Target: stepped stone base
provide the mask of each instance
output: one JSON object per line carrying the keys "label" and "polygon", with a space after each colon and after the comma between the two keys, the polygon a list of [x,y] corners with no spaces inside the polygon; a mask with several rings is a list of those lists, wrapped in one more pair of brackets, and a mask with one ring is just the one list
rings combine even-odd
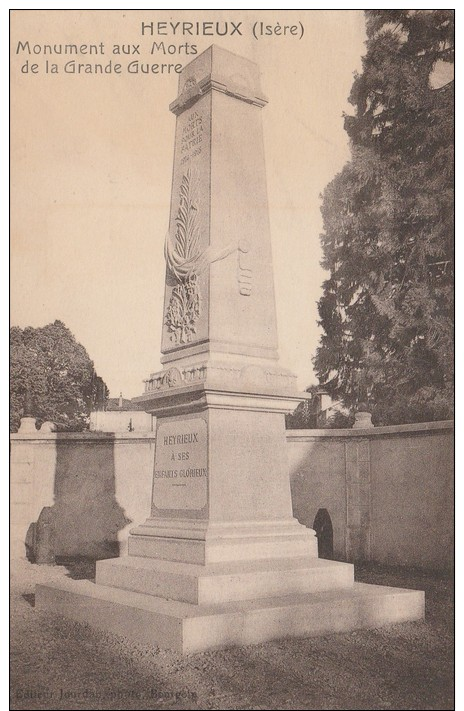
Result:
{"label": "stepped stone base", "polygon": [[227,602],[315,592],[350,587],[354,582],[353,565],[310,557],[271,560],[243,561],[213,564],[204,566],[146,558],[127,556],[97,562],[96,577],[97,584],[194,604],[219,604]]}
{"label": "stepped stone base", "polygon": [[356,583],[343,589],[229,602],[220,604],[196,604],[164,599],[150,595],[97,584],[88,581],[64,580],[58,583],[36,586],[36,607],[140,642],[163,648],[169,648],[183,654],[227,646],[259,643],[279,638],[312,636],[421,619],[424,615],[425,600],[423,592]]}

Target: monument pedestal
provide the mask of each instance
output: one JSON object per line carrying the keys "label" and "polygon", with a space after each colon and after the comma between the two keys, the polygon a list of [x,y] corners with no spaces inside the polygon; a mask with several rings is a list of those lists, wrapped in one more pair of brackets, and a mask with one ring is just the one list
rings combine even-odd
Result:
{"label": "monument pedestal", "polygon": [[318,635],[423,618],[424,612],[424,593],[354,583],[353,565],[318,558],[314,532],[298,523],[292,516],[288,473],[285,460],[286,444],[282,408],[289,408],[290,395],[216,390],[204,384],[187,386],[179,380],[168,391],[144,396],[150,410],[156,400],[158,416],[151,516],[130,532],[127,556],[96,562],[96,583],[68,580],[36,588],[36,606],[136,640],[186,653],[237,644],[258,643],[280,637]]}
{"label": "monument pedestal", "polygon": [[[299,399],[288,389],[277,392],[270,386],[254,386],[245,382],[242,374],[248,372],[248,364],[245,369],[235,368],[237,375],[233,384],[225,378],[222,387],[210,382],[209,369],[205,368],[205,382],[188,385],[180,375],[167,390],[150,390],[138,399],[148,409],[157,413],[157,431],[151,515],[145,523],[132,530],[127,548],[130,555],[155,557],[180,562],[201,564],[305,556],[317,557],[317,544],[314,532],[301,525],[293,518],[286,452],[284,413],[294,408]],[[254,365],[255,378],[259,368]]]}
{"label": "monument pedestal", "polygon": [[179,95],[171,107],[177,118],[170,222],[165,244],[166,276],[161,350],[164,369],[146,379],[145,393],[136,400],[156,417],[156,440],[151,512],[147,520],[130,531],[127,557],[97,562],[96,583],[74,580],[36,588],[36,606],[157,646],[188,652],[229,645],[260,642],[278,637],[319,634],[420,618],[424,613],[424,593],[354,584],[353,565],[318,559],[315,534],[293,518],[286,450],[285,417],[307,395],[297,393],[294,376],[279,365],[271,249],[260,109],[266,104],[256,64],[213,46],[186,66],[179,77]]}

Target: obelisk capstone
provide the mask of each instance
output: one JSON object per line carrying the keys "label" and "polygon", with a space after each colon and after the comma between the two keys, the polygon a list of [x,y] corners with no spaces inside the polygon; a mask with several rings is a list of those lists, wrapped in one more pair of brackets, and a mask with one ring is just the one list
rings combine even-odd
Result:
{"label": "obelisk capstone", "polygon": [[278,637],[311,635],[422,617],[424,608],[423,593],[355,584],[352,565],[317,558],[316,534],[293,518],[287,459],[284,416],[305,397],[296,390],[295,377],[279,363],[261,114],[266,101],[261,89],[258,66],[252,62],[213,45],[184,68],[180,76],[178,97],[170,106],[177,118],[170,218],[165,240],[166,278],[161,350],[163,369],[146,379],[145,393],[136,400],[157,418],[151,510],[146,520],[133,528],[128,539],[128,556],[96,562],[96,586],[87,581],[66,581],[37,587],[36,605],[154,645],[190,652],[232,644],[259,642]]}

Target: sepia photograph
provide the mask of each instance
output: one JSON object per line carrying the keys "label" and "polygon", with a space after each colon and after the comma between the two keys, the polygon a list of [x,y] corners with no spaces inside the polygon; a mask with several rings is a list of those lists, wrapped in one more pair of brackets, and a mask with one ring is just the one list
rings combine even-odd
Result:
{"label": "sepia photograph", "polygon": [[451,9],[293,10],[17,9],[10,14],[10,709],[93,709],[454,709],[454,293],[455,10]]}

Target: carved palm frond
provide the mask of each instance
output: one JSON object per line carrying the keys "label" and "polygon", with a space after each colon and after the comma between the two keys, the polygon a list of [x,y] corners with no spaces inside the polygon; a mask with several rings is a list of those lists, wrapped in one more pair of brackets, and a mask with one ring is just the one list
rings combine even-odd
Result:
{"label": "carved palm frond", "polygon": [[182,279],[192,272],[195,260],[200,257],[200,233],[197,222],[198,209],[197,204],[196,186],[190,168],[182,177],[179,196],[179,208],[175,219],[176,227],[174,240],[168,239],[166,253],[168,265],[176,277]]}
{"label": "carved palm frond", "polygon": [[165,255],[167,266],[178,283],[173,289],[165,318],[165,323],[175,343],[189,343],[196,332],[195,324],[200,315],[200,298],[198,280],[198,275],[213,262],[223,259],[237,249],[236,243],[221,249],[213,249],[210,245],[201,252],[198,219],[197,178],[189,168],[183,176],[179,191],[179,205],[175,221],[176,226],[174,236],[167,232],[165,244]]}

